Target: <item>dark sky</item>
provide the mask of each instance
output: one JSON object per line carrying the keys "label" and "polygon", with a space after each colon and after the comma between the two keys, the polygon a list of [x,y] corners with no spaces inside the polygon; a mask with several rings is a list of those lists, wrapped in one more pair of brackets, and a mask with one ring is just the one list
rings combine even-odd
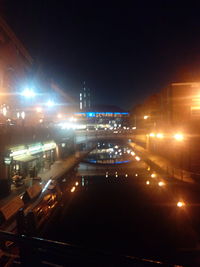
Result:
{"label": "dark sky", "polygon": [[[149,6],[142,0],[140,5],[133,4],[127,6],[123,0],[118,6],[115,2],[108,2],[104,5],[96,5],[101,1],[93,1],[93,5],[83,1],[76,1],[26,0],[14,1],[4,0],[3,9],[8,23],[36,61],[42,65],[47,75],[59,83],[66,92],[73,96],[77,96],[81,86],[81,82],[85,80],[92,92],[94,104],[114,104],[127,109],[143,100],[149,95],[158,91],[172,81],[200,80],[200,13],[198,7],[184,7],[173,3],[176,1],[161,1],[161,5]],[[162,4],[171,2],[174,4]]]}

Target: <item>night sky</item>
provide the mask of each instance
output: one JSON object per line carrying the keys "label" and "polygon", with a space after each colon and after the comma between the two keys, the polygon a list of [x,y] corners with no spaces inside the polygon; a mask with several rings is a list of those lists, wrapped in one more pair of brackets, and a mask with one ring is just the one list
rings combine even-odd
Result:
{"label": "night sky", "polygon": [[36,61],[45,71],[48,77],[53,79],[70,95],[74,97],[78,96],[82,81],[86,81],[86,83],[91,90],[94,104],[112,104],[128,109],[134,105],[141,102],[148,96],[167,86],[170,82],[200,80],[200,13],[197,7],[190,8],[172,4],[167,4],[175,1],[164,1],[158,6],[147,6],[144,1],[139,5],[126,5],[124,0],[118,5],[114,2],[103,5],[101,1],[96,1],[92,4],[82,1],[69,1],[33,0],[8,1],[3,0],[3,12],[8,23]]}

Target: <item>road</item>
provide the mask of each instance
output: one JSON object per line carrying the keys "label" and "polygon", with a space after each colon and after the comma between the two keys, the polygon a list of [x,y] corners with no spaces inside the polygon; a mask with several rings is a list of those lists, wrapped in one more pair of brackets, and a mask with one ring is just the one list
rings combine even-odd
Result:
{"label": "road", "polygon": [[[100,175],[85,176],[82,178],[81,171],[85,171],[84,167],[79,168],[77,173],[78,177],[74,177],[74,182],[78,180],[80,184],[67,200],[60,215],[48,229],[45,236],[51,239],[67,242],[85,247],[120,253],[122,254],[150,258],[163,261],[189,265],[192,261],[196,263],[200,260],[196,254],[198,255],[200,232],[200,210],[199,206],[200,200],[200,191],[197,187],[176,181],[162,180],[162,187],[157,184],[161,181],[161,177],[151,177],[152,172],[144,173],[144,166],[132,162],[131,167],[125,168],[117,167]],[[182,207],[177,206],[177,202],[184,203]]]}

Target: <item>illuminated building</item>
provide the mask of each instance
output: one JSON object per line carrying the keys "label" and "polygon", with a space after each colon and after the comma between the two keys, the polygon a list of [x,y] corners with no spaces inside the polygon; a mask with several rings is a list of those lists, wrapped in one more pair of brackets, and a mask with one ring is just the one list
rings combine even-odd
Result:
{"label": "illuminated building", "polygon": [[90,89],[86,87],[86,84],[84,80],[83,85],[83,87],[80,93],[80,110],[87,111],[85,110],[90,109],[91,105],[91,100]]}
{"label": "illuminated building", "polygon": [[[178,168],[190,171],[195,175],[195,173],[199,173],[200,169],[199,159],[200,149],[200,144],[199,140],[200,132],[200,82],[175,82],[177,83],[172,83],[158,93],[151,96],[141,105],[134,108],[131,113],[132,122],[137,122],[137,128],[144,134],[143,142],[146,142],[146,148],[153,152],[157,153],[171,161]],[[143,118],[148,114],[148,120]],[[161,137],[160,133],[162,133],[163,138],[158,138]]]}
{"label": "illuminated building", "polygon": [[[40,170],[43,169],[49,169],[51,164],[55,161],[56,155],[56,149],[57,145],[54,141],[51,141],[47,142],[43,142],[45,143],[40,142],[32,144],[9,147],[6,152],[6,155],[4,159],[4,162],[7,167],[8,171],[7,173],[8,173],[9,178],[13,178],[12,177],[15,172],[19,172],[23,177],[25,177],[29,175],[32,177],[33,174],[34,178]],[[34,169],[34,174],[32,173],[33,171]]]}
{"label": "illuminated building", "polygon": [[96,106],[84,112],[78,112],[73,115],[77,118],[78,118],[79,123],[82,124],[81,123],[86,125],[95,127],[104,128],[109,126],[113,127],[117,126],[117,128],[120,124],[120,127],[128,124],[129,113],[117,107],[113,106]]}
{"label": "illuminated building", "polygon": [[20,98],[18,94],[20,88],[26,84],[27,84],[27,76],[29,76],[30,71],[33,61],[31,57],[27,51],[19,40],[4,20],[4,19],[0,17],[0,52],[1,56],[0,61],[0,77],[1,99],[1,103],[0,112],[4,114],[7,109],[6,116],[14,116],[14,110],[20,107]]}

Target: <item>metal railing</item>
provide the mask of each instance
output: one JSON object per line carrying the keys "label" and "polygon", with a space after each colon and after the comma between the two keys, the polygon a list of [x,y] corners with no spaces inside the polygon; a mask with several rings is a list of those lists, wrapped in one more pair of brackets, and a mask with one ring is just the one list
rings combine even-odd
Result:
{"label": "metal railing", "polygon": [[9,266],[16,265],[25,267],[46,266],[112,266],[155,266],[159,265],[166,266],[175,266],[168,264],[167,265],[159,261],[156,261],[134,257],[113,254],[100,251],[90,250],[86,248],[82,248],[71,245],[66,243],[54,241],[36,237],[31,237],[24,235],[17,235],[12,233],[0,231],[0,238],[1,242],[10,241],[16,244],[19,250],[16,254],[16,249],[11,254],[7,253],[12,259],[12,264],[11,262],[5,266]]}

